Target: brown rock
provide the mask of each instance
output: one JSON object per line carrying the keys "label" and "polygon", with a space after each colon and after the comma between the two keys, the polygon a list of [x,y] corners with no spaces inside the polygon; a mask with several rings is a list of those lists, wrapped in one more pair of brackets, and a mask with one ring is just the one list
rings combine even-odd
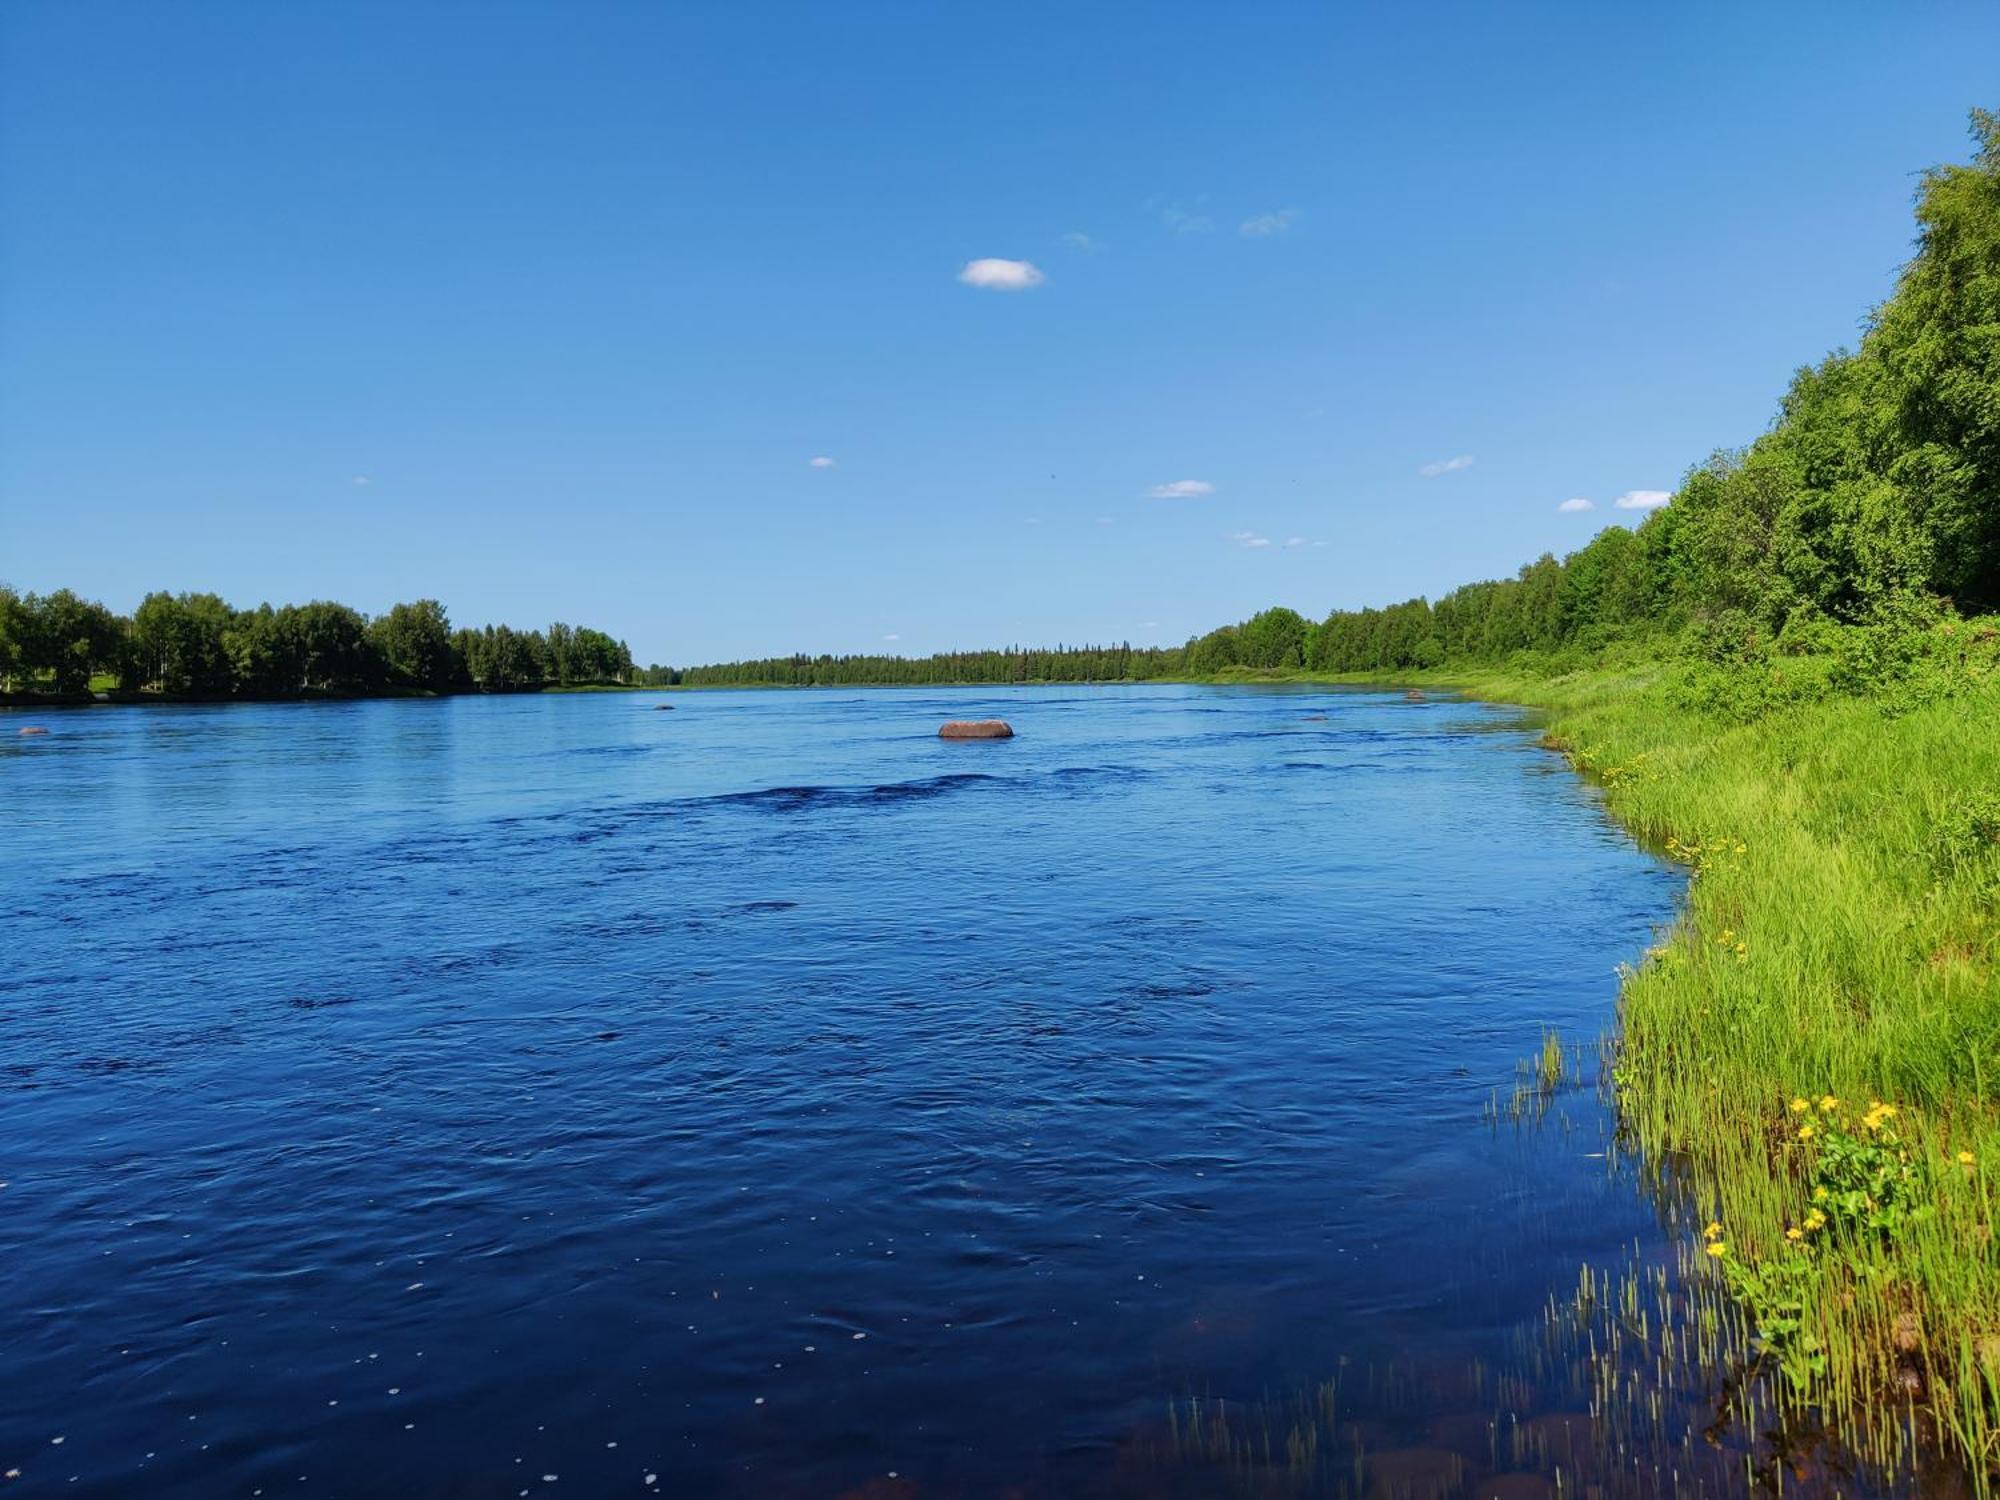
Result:
{"label": "brown rock", "polygon": [[1013,737],[1014,732],[1009,724],[1002,720],[995,719],[978,721],[950,721],[939,727],[938,736],[944,739],[1004,739]]}
{"label": "brown rock", "polygon": [[38,726],[28,726],[22,728],[17,732],[22,736],[44,736],[50,732],[44,727]]}

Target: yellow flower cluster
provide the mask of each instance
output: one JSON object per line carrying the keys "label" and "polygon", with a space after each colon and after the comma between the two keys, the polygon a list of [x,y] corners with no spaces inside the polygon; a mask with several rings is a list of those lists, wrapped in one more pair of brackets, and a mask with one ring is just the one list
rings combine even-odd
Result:
{"label": "yellow flower cluster", "polygon": [[1860,1123],[1871,1132],[1879,1131],[1887,1121],[1896,1117],[1898,1111],[1895,1106],[1884,1103],[1878,1100],[1872,1100],[1868,1111],[1862,1118]]}
{"label": "yellow flower cluster", "polygon": [[1727,1245],[1722,1239],[1722,1227],[1719,1222],[1711,1221],[1703,1230],[1704,1249],[1706,1254],[1712,1258],[1719,1260],[1729,1254]]}

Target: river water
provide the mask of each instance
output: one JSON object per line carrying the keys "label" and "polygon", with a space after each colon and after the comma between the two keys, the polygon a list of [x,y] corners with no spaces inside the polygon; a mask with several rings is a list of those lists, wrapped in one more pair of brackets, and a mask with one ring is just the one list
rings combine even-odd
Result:
{"label": "river water", "polygon": [[[1495,1378],[1579,1272],[1659,1243],[1657,1212],[1619,1171],[1597,1093],[1565,1087],[1528,1128],[1504,1117],[1517,1066],[1554,1027],[1587,1080],[1627,962],[1671,916],[1680,876],[1633,846],[1515,712],[1474,703],[1322,689],[1135,688],[593,695],[95,710],[0,719],[0,1461],[19,1494],[994,1496],[1211,1493],[1289,1473],[1293,1488],[1465,1495],[1528,1462],[1494,1434]],[[1317,1454],[1216,1460],[1277,1408],[1337,1401]],[[997,714],[1014,722],[1011,742],[940,743],[940,720]],[[1582,1420],[1552,1396],[1544,1424]]]}

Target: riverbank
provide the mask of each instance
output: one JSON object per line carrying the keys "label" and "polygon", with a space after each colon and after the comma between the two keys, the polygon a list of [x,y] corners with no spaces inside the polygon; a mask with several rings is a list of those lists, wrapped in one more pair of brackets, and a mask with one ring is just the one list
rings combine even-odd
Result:
{"label": "riverbank", "polygon": [[1621,1128],[1665,1189],[1660,1196],[1758,1327],[1772,1378],[1843,1424],[1881,1428],[1921,1410],[1943,1444],[1989,1479],[2000,1464],[2000,1257],[1993,1234],[2000,1170],[2000,686],[1988,640],[1959,657],[1955,671],[1858,695],[1831,693],[1748,712],[1715,698],[1713,673],[1667,664],[1561,673],[1431,672],[1396,677],[1543,711],[1547,742],[1603,788],[1608,811],[1638,838],[1690,868],[1684,920],[1624,978],[1615,1074]]}

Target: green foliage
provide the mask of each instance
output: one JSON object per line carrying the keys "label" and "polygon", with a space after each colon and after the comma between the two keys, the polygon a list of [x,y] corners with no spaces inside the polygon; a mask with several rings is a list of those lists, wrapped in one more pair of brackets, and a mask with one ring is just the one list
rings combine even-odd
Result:
{"label": "green foliage", "polygon": [[368,640],[384,661],[393,682],[407,686],[445,693],[466,683],[466,666],[454,647],[446,610],[438,601],[427,599],[394,605],[388,613],[375,619],[367,625]]}
{"label": "green foliage", "polygon": [[1926,1184],[1910,1147],[1895,1128],[1896,1107],[1876,1101],[1866,1114],[1852,1120],[1830,1110],[1817,1128],[1818,1147],[1811,1171],[1810,1202],[1829,1222],[1831,1236],[1899,1238],[1910,1225],[1935,1216],[1935,1207],[1926,1200]]}
{"label": "green foliage", "polygon": [[158,592],[146,596],[132,617],[130,635],[132,668],[138,682],[175,695],[225,696],[232,690],[235,678],[226,638],[234,612],[215,594],[172,594]]}
{"label": "green foliage", "polygon": [[149,593],[128,620],[65,589],[46,596],[22,595],[0,586],[0,692],[82,694],[96,678],[113,678],[127,688],[174,697],[280,697],[533,688],[553,683],[599,685],[632,682],[637,676],[626,644],[595,628],[559,626],[560,659],[540,632],[516,632],[503,625],[452,632],[444,606],[433,599],[399,604],[373,621],[346,605],[328,601],[238,611],[214,594]]}
{"label": "green foliage", "polygon": [[1722,1266],[1731,1291],[1751,1312],[1759,1352],[1776,1361],[1794,1387],[1805,1388],[1829,1369],[1826,1349],[1810,1322],[1810,1311],[1818,1295],[1823,1271],[1814,1250],[1802,1244],[1790,1244],[1762,1259],[1723,1259]]}

